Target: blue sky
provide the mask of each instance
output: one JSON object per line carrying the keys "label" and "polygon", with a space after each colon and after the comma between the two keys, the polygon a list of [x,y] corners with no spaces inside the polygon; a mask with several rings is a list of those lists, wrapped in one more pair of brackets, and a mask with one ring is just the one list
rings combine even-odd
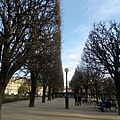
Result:
{"label": "blue sky", "polygon": [[114,20],[118,23],[120,23],[120,0],[61,0],[61,8],[62,26],[62,59],[63,71],[65,75],[64,69],[67,68],[65,67],[69,68],[68,77],[68,81],[70,81],[74,73],[76,67],[81,59],[81,55],[84,47],[84,43],[85,43],[88,37],[89,33],[92,28],[94,22],[97,23],[101,21],[109,22],[110,20]]}

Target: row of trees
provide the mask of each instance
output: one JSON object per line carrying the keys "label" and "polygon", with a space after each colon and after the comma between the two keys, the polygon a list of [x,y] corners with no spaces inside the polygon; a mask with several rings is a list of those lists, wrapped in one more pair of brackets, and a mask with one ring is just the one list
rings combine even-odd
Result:
{"label": "row of trees", "polygon": [[[104,88],[108,86],[103,84],[102,85],[101,87],[100,87],[98,83],[100,80],[100,84],[106,74],[109,74],[114,81],[115,86],[117,95],[118,105],[118,113],[120,116],[120,67],[119,69],[120,65],[120,24],[118,24],[114,21],[110,21],[109,24],[103,23],[105,22],[100,22],[99,24],[95,24],[93,25],[93,29],[89,34],[88,40],[86,41],[85,46],[83,52],[82,60],[81,64],[82,63],[80,67],[76,68],[76,70],[71,82],[75,82],[76,75],[79,71],[78,77],[79,81],[83,81],[81,82],[80,82],[85,88],[85,90],[90,86],[94,84],[96,92],[97,97],[98,96],[98,92],[100,88],[102,87]],[[110,83],[110,81],[112,79],[108,79]],[[110,87],[111,83],[108,88]],[[113,86],[112,86],[113,88],[115,87]],[[105,79],[104,82],[106,81]],[[86,93],[87,95],[87,90]],[[106,91],[108,91],[107,89]],[[77,70],[77,73],[76,72]],[[84,84],[85,83],[87,84]]]}
{"label": "row of trees", "polygon": [[[33,1],[29,0],[1,0],[0,3],[0,58],[1,65],[0,74],[0,118],[1,116],[1,110],[4,92],[7,85],[14,73],[19,70],[25,70],[26,68],[26,74],[29,73],[31,74],[31,94],[29,106],[32,107],[34,106],[35,93],[36,91],[37,83],[41,83],[44,89],[43,90],[45,94],[45,92],[48,85],[49,89],[55,91],[63,88],[63,76],[61,58],[61,26],[60,5],[60,1],[58,0],[37,0]],[[45,102],[45,95],[44,93],[43,96],[43,102]]]}
{"label": "row of trees", "polygon": [[96,98],[97,103],[98,103],[98,99],[101,99],[103,97],[111,98],[112,96],[116,95],[116,92],[114,80],[110,77],[106,77],[102,76],[104,75],[100,76],[99,72],[94,73],[93,71],[89,69],[84,70],[80,67],[82,66],[80,64],[75,70],[75,72],[71,80],[69,85],[70,85],[71,88],[74,93],[81,93],[81,95],[85,95],[88,99],[88,95],[89,96],[93,98]]}

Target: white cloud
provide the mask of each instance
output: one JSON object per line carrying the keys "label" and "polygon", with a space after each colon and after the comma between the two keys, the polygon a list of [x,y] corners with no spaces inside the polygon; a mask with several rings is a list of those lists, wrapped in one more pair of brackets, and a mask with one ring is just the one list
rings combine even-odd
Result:
{"label": "white cloud", "polygon": [[107,21],[105,20],[109,21],[120,17],[119,16],[118,14],[120,13],[120,1],[118,0],[113,0],[115,1],[111,0],[104,0],[104,2],[102,2],[102,4],[98,6],[96,11],[94,13],[94,22],[95,20],[98,21]]}
{"label": "white cloud", "polygon": [[[84,44],[84,42],[77,41],[79,42],[76,43],[76,47],[75,45],[74,48],[68,50],[62,53],[62,59],[63,63],[62,61],[63,66],[64,78],[65,80],[65,74],[64,69],[67,68],[69,69],[68,76],[68,81],[70,81],[71,80],[73,75],[74,75],[75,69],[79,63],[80,59],[81,59],[81,55],[83,50]],[[66,83],[65,81],[64,86]]]}
{"label": "white cloud", "polygon": [[108,20],[110,18],[111,20],[111,17],[115,16],[117,16],[115,15],[120,13],[120,1],[118,0],[114,0],[114,3],[113,0],[105,0],[107,1],[103,3],[105,4],[101,4],[103,5],[99,8],[98,13],[102,19],[102,20],[107,18]]}
{"label": "white cloud", "polygon": [[87,26],[88,25],[82,25],[84,24],[80,25],[73,31],[72,30],[72,34],[77,33],[81,33],[81,32],[85,34],[86,33],[88,33],[89,29],[90,31],[91,25]]}
{"label": "white cloud", "polygon": [[111,0],[98,0],[100,1],[96,0],[90,0],[84,5],[84,9],[87,9],[84,11],[84,15],[87,20],[88,18],[88,21],[90,24],[95,22],[104,21],[108,21],[112,20],[117,19],[119,18],[120,10],[120,0],[113,0],[115,1]]}
{"label": "white cloud", "polygon": [[73,59],[73,60],[78,58],[79,57],[75,54],[72,54],[68,56],[68,58]]}

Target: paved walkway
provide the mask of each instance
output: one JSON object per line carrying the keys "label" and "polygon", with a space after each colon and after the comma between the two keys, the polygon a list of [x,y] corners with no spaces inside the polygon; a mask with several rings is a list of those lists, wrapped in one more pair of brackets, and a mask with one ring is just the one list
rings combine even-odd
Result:
{"label": "paved walkway", "polygon": [[65,100],[64,98],[58,98],[54,100],[50,101],[46,101],[46,103],[41,103],[41,98],[36,98],[35,105],[35,107],[33,108],[28,107],[29,101],[23,101],[15,102],[11,103],[3,104],[2,109],[2,120],[120,120],[120,116],[118,116],[117,112],[114,111],[102,112],[95,106],[93,105],[83,104],[80,106],[74,106],[74,99],[72,98],[69,99],[69,105],[70,109],[65,109],[65,104],[64,106]]}

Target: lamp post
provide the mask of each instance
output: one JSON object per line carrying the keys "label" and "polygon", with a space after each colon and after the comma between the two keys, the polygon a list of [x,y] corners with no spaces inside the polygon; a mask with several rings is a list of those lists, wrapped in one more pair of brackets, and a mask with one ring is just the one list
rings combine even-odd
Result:
{"label": "lamp post", "polygon": [[2,62],[0,57],[0,71],[1,73],[1,67],[2,63],[1,62]]}
{"label": "lamp post", "polygon": [[69,70],[68,68],[65,68],[66,76],[66,90],[65,103],[65,109],[69,109],[69,103],[68,92],[67,79],[67,74]]}

